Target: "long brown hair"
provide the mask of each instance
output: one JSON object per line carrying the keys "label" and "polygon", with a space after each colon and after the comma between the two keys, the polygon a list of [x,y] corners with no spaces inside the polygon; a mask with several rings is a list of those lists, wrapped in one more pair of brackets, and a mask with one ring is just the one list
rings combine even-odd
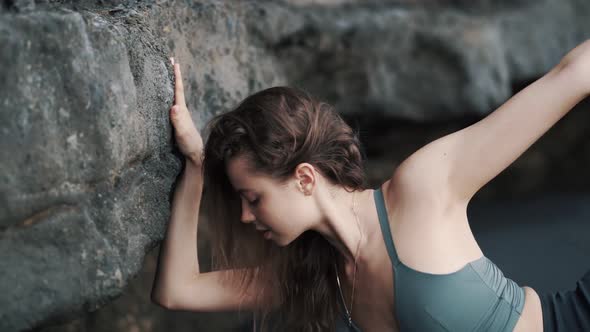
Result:
{"label": "long brown hair", "polygon": [[265,289],[259,290],[257,316],[262,318],[262,331],[266,325],[272,306],[263,300],[271,289],[281,290],[275,299],[281,306],[274,317],[275,329],[293,331],[334,331],[336,315],[340,314],[334,264],[338,259],[338,254],[334,247],[319,233],[312,231],[305,232],[287,246],[279,247],[261,237],[252,227],[240,222],[241,208],[239,196],[232,187],[226,173],[226,161],[239,156],[246,158],[251,171],[267,175],[283,183],[292,176],[297,165],[303,162],[310,163],[332,184],[350,188],[350,192],[367,188],[362,149],[357,134],[328,103],[319,101],[303,89],[280,86],[266,89],[248,96],[234,109],[226,113],[217,115],[210,120],[204,131],[207,136],[203,161],[204,183],[203,195],[211,228],[212,270],[235,269],[226,281],[240,284],[244,293],[250,291],[255,280],[262,281],[256,285],[268,285]]}

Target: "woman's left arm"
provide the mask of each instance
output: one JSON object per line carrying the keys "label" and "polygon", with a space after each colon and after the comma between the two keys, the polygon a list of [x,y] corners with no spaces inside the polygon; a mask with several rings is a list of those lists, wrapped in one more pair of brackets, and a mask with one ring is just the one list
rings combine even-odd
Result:
{"label": "woman's left arm", "polygon": [[457,199],[465,203],[482,187],[512,163],[569,111],[577,104],[590,94],[590,39],[572,50],[548,73],[519,92],[485,118],[470,126],[442,138],[446,140],[448,168],[449,192]]}
{"label": "woman's left arm", "polygon": [[511,164],[573,107],[590,94],[590,39],[567,53],[560,62],[551,71],[516,94],[488,116],[472,125],[442,137],[421,148],[400,165],[398,172],[411,189],[420,197],[434,197],[437,201],[446,204],[464,206],[477,191]]}

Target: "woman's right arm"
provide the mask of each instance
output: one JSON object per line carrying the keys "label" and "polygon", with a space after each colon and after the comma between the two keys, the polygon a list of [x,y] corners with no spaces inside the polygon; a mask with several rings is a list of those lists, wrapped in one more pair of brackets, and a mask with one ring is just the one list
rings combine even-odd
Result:
{"label": "woman's right arm", "polygon": [[247,294],[240,299],[239,295],[241,291],[238,287],[222,282],[224,270],[201,273],[199,268],[197,248],[197,236],[198,220],[203,184],[201,166],[187,158],[186,165],[174,194],[171,215],[165,237],[161,244],[155,277],[152,288],[151,297],[152,302],[169,309],[195,311],[225,311],[252,310],[256,308],[255,298],[257,291]]}
{"label": "woman's right arm", "polygon": [[153,283],[151,297],[152,301],[165,307],[170,307],[173,302],[182,291],[183,286],[195,279],[199,276],[200,272],[196,247],[198,219],[203,184],[200,166],[187,159],[183,172],[174,193],[170,219],[167,228],[164,240],[161,242],[154,282]]}
{"label": "woman's right arm", "polygon": [[[203,186],[202,159],[203,143],[186,105],[180,65],[171,58],[171,63],[174,67],[175,85],[174,104],[170,111],[170,118],[174,128],[175,139],[180,150],[186,158],[185,168],[174,192],[171,215],[165,237],[161,244],[157,267],[151,293],[151,301],[169,309],[200,311],[230,311],[255,308],[255,296],[263,285],[253,285],[254,294],[250,293],[240,299],[241,290],[236,286],[228,285],[222,278],[227,271],[200,272],[197,251],[197,238],[198,218]],[[271,297],[275,298],[276,291],[271,291]]]}

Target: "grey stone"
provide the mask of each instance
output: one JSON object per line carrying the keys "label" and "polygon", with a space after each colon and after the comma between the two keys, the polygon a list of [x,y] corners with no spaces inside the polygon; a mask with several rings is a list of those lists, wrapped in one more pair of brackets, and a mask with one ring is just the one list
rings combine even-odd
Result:
{"label": "grey stone", "polygon": [[[484,6],[477,7],[469,12],[452,7],[378,6],[305,7],[303,19],[279,6],[268,8],[270,20],[257,20],[256,31],[281,60],[286,69],[289,81],[307,88],[334,102],[343,114],[365,113],[369,116],[374,113],[421,122],[456,118],[466,115],[484,116],[502,104],[512,94],[512,84],[539,77],[557,63],[566,52],[589,37],[590,23],[586,18],[590,12],[590,6],[586,1],[541,1],[501,10]],[[269,26],[276,20],[289,23],[278,29]]]}
{"label": "grey stone", "polygon": [[[174,182],[182,167],[182,159],[175,147],[168,114],[173,98],[173,77],[167,57],[173,56],[181,63],[188,106],[200,130],[212,115],[227,111],[252,92],[275,85],[298,85],[330,102],[345,116],[366,118],[378,123],[384,118],[426,122],[485,116],[513,93],[513,84],[537,78],[559,61],[560,57],[588,36],[590,5],[583,0],[502,2],[497,8],[488,1],[447,3],[443,6],[416,6],[408,2],[366,3],[355,2],[329,7],[292,2],[180,1],[3,1],[0,14],[0,251],[0,331],[17,331],[60,323],[96,310],[120,296],[141,268],[144,256],[162,240],[167,225]],[[378,148],[381,153],[390,149],[392,140],[384,140]],[[376,135],[392,131],[384,126],[374,129]]]}
{"label": "grey stone", "polygon": [[[202,126],[204,118],[229,107],[251,89],[274,83],[247,68],[242,74],[252,81],[235,79],[240,76],[239,61],[262,65],[263,58],[257,64],[251,51],[242,48],[240,59],[224,53],[241,38],[226,40],[230,32],[239,34],[239,26],[227,31],[231,17],[211,3],[212,12],[202,20],[177,20],[182,7],[162,8],[159,19],[168,14],[169,19],[161,25],[154,19],[149,25],[137,10],[108,12],[74,11],[63,7],[22,14],[3,15],[0,21],[0,62],[2,66],[0,133],[0,253],[0,331],[20,330],[60,322],[97,309],[120,295],[127,283],[140,269],[145,253],[162,239],[168,220],[173,183],[181,168],[180,155],[173,145],[172,129],[168,116],[173,96],[172,74],[167,57],[176,56],[184,66],[187,97],[196,121]],[[193,37],[182,37],[185,28],[189,31],[210,31]],[[203,62],[189,63],[191,57],[201,58]],[[193,13],[192,8],[184,8],[186,16]],[[167,40],[154,33],[167,35]],[[180,42],[179,48],[172,41]]]}

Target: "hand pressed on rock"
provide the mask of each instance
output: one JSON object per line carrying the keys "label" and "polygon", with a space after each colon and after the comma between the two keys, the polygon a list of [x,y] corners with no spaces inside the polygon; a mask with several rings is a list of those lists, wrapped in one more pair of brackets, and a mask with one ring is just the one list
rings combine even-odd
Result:
{"label": "hand pressed on rock", "polygon": [[170,118],[174,128],[175,134],[175,139],[178,146],[183,155],[190,161],[196,164],[200,165],[202,161],[203,143],[202,138],[195,125],[189,112],[185,101],[183,83],[180,68],[180,64],[174,62],[174,58],[169,58],[174,68],[175,81],[174,96],[174,104],[170,110]]}

